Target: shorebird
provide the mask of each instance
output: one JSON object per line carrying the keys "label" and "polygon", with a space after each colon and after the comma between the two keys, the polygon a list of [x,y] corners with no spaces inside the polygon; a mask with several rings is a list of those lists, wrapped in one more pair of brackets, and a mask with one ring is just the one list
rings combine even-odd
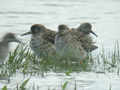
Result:
{"label": "shorebird", "polygon": [[86,22],[87,23],[83,23],[76,29],[82,33],[82,35],[89,35],[91,33],[97,37],[98,35],[93,32],[92,29],[92,25],[90,23]]}
{"label": "shorebird", "polygon": [[58,33],[56,35],[55,39],[56,53],[61,57],[67,57],[71,59],[76,59],[81,61],[82,60],[86,58],[87,54],[87,53],[82,46],[81,42],[77,40],[79,38],[76,36],[71,34],[71,31],[66,25],[62,24],[58,26]]}
{"label": "shorebird", "polygon": [[92,25],[90,23],[86,22],[87,23],[83,23],[77,28],[76,29],[72,28],[72,33],[78,37],[78,41],[80,41],[82,45],[82,46],[87,52],[91,52],[98,48],[95,44],[94,46],[95,42],[93,42],[93,38],[90,36],[90,32],[91,33],[97,37],[97,36],[92,30]]}
{"label": "shorebird", "polygon": [[54,41],[56,33],[55,31],[51,31],[51,30],[46,28],[44,25],[40,24],[35,24],[31,26],[31,30],[30,31],[23,34],[22,35],[22,36],[30,34],[32,34],[31,41],[30,42],[30,46],[33,51],[35,54],[36,55],[41,58],[45,58],[46,57],[55,55],[56,51],[54,43]]}
{"label": "shorebird", "polygon": [[5,60],[9,52],[9,43],[14,42],[20,43],[22,42],[18,40],[15,36],[15,34],[11,33],[7,33],[3,38],[1,42],[0,43],[0,63],[4,63]]}

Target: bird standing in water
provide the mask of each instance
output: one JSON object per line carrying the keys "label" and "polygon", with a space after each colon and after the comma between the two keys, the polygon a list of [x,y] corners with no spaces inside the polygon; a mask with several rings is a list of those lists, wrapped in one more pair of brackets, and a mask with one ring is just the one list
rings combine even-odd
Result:
{"label": "bird standing in water", "polygon": [[46,28],[44,25],[40,24],[35,24],[31,26],[31,30],[29,32],[22,34],[22,36],[30,34],[32,34],[31,41],[30,42],[30,46],[33,51],[34,51],[35,55],[36,55],[41,58],[45,58],[46,57],[55,55],[56,51],[54,43],[54,41],[56,33],[55,31],[51,31],[51,30]]}
{"label": "bird standing in water", "polygon": [[22,42],[18,40],[15,36],[15,34],[11,33],[7,33],[3,38],[1,42],[0,43],[0,63],[4,63],[5,59],[8,55],[9,51],[9,43],[14,42],[20,43]]}
{"label": "bird standing in water", "polygon": [[56,34],[55,41],[56,50],[57,54],[61,57],[68,57],[70,59],[75,59],[80,61],[86,58],[87,54],[87,53],[82,46],[81,42],[76,39],[78,39],[77,36],[74,35],[74,37],[71,33],[71,31],[66,25],[62,24],[58,26],[58,33]]}
{"label": "bird standing in water", "polygon": [[91,52],[98,48],[95,44],[94,46],[95,42],[93,42],[93,40],[91,36],[90,37],[90,33],[91,33],[97,37],[97,36],[92,30],[92,25],[90,23],[86,22],[87,23],[82,23],[78,28],[74,29],[72,29],[72,34],[77,36],[78,37],[78,41],[80,41],[82,45],[82,46],[87,52]]}

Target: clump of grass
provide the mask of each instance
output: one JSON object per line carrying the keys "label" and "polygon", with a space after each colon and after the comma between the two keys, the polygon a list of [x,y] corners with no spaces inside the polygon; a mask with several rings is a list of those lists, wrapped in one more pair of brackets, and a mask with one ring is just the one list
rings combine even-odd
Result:
{"label": "clump of grass", "polygon": [[100,69],[104,72],[115,72],[119,73],[119,69],[120,59],[120,52],[119,54],[120,51],[119,44],[117,41],[113,50],[106,53],[104,47],[101,52],[97,55],[95,56],[97,57],[94,61],[95,63],[93,64],[97,66],[95,67],[100,67]]}
{"label": "clump of grass", "polygon": [[58,58],[58,56],[52,57],[47,57],[44,59],[39,58],[33,54],[29,48],[27,48],[27,46],[18,45],[16,49],[12,52],[10,52],[8,60],[5,64],[1,66],[1,71],[0,75],[6,75],[11,76],[17,72],[20,72],[24,74],[28,74],[35,75],[33,74],[41,75],[45,75],[43,74],[51,71],[54,72],[66,72],[64,73],[71,71],[72,74],[72,72],[91,71],[95,71],[93,70],[97,68],[93,68],[96,67],[94,66],[99,67],[101,66],[104,72],[109,71],[109,72],[113,70],[113,68],[117,68],[117,73],[119,73],[119,69],[118,66],[120,63],[120,57],[119,46],[118,42],[115,46],[114,50],[108,54],[105,53],[105,49],[101,50],[103,51],[99,54],[93,57],[95,57],[94,59],[91,54],[88,54],[88,57],[80,63],[80,61],[73,59],[72,60],[69,58]]}
{"label": "clump of grass", "polygon": [[[24,80],[22,84],[18,86],[18,85],[15,86],[17,87],[12,90],[26,90],[26,88],[25,88],[29,80],[30,79],[25,79],[27,80]],[[8,86],[5,86],[1,89],[4,90],[10,90],[6,87]]]}
{"label": "clump of grass", "polygon": [[[120,50],[118,42],[115,44],[115,48],[111,51],[107,53],[106,54],[104,47],[102,51],[103,52],[101,52],[95,56],[94,57],[90,54],[88,54],[88,57],[80,63],[80,61],[74,59],[72,60],[69,58],[58,58],[58,56],[52,57],[47,57],[43,59],[39,58],[33,54],[31,50],[26,46],[18,45],[14,51],[9,53],[9,56],[7,62],[4,63],[6,64],[0,65],[0,77],[4,76],[9,77],[10,77],[14,74],[18,73],[19,72],[24,74],[25,75],[31,74],[32,75],[40,75],[44,76],[45,73],[49,72],[53,72],[57,73],[60,72],[64,73],[69,76],[70,76],[71,73],[75,72],[88,71],[86,72],[95,71],[96,73],[96,68],[98,68],[103,72],[116,72],[119,76],[119,72],[120,56]],[[67,83],[63,85],[63,90],[65,90]],[[3,87],[3,90],[6,89],[7,89],[7,87]],[[76,83],[75,85],[75,90],[76,90]],[[25,83],[29,81],[29,80],[25,82]],[[22,85],[25,86],[25,85],[26,84]]]}

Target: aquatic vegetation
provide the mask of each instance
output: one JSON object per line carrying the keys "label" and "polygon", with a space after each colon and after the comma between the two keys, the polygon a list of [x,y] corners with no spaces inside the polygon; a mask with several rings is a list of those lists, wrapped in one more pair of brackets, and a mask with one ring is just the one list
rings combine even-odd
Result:
{"label": "aquatic vegetation", "polygon": [[[27,80],[23,81],[24,82],[20,85],[16,85],[16,88],[13,90],[27,90],[25,88],[29,80],[28,78]],[[4,90],[10,90],[6,87],[8,86],[5,86],[1,89]]]}
{"label": "aquatic vegetation", "polygon": [[29,79],[25,80],[20,86],[21,90],[25,90],[25,86],[26,86],[29,80]]}
{"label": "aquatic vegetation", "polygon": [[8,90],[7,87],[8,86],[5,86],[1,89],[4,90]]}
{"label": "aquatic vegetation", "polygon": [[16,73],[17,72],[22,72],[24,74],[43,74],[50,71],[55,72],[62,72],[67,74],[65,75],[70,75],[68,74],[73,72],[90,71],[95,71],[96,67],[101,69],[104,72],[108,71],[109,72],[114,71],[113,69],[117,70],[117,74],[119,75],[119,69],[118,65],[120,64],[120,51],[119,46],[120,45],[116,44],[114,50],[108,53],[105,53],[104,49],[99,53],[98,54],[93,56],[92,54],[88,54],[88,57],[84,60],[81,62],[75,59],[64,58],[60,58],[56,55],[53,59],[53,57],[46,57],[43,61],[43,59],[36,58],[38,57],[34,55],[30,49],[31,48],[27,48],[27,46],[23,46],[21,45],[17,46],[17,47],[14,51],[9,53],[9,57],[5,64],[1,65],[0,66],[0,75],[8,74],[6,75],[10,76]]}
{"label": "aquatic vegetation", "polygon": [[68,81],[67,81],[63,84],[62,89],[63,90],[65,90],[66,86],[67,88]]}
{"label": "aquatic vegetation", "polygon": [[[81,62],[75,59],[72,60],[68,58],[60,58],[56,55],[53,59],[53,57],[46,57],[44,60],[39,58],[33,54],[29,47],[27,46],[18,45],[14,51],[9,53],[9,56],[7,61],[2,65],[0,65],[0,77],[6,78],[8,81],[8,82],[10,81],[9,78],[10,77],[17,73],[21,73],[25,75],[39,75],[43,76],[46,74],[44,73],[53,72],[57,73],[61,72],[66,74],[64,75],[70,76],[71,73],[76,72],[82,72],[80,71],[89,72],[103,73],[110,72],[114,72],[118,75],[119,75],[120,69],[119,64],[120,66],[120,50],[118,42],[115,44],[115,48],[111,51],[106,53],[104,48],[103,47],[102,51],[95,55],[90,54],[89,53],[87,58]],[[22,83],[20,87],[23,89],[16,89],[19,90],[25,90],[25,88],[24,88],[29,81],[29,78]],[[63,84],[62,89],[63,90],[65,90],[66,87],[69,82],[67,81]],[[7,90],[7,86],[5,86],[1,89],[3,90]],[[77,85],[75,81],[75,85],[74,90],[77,90]],[[111,90],[111,86],[110,85],[110,90]],[[34,88],[33,90],[35,90]]]}

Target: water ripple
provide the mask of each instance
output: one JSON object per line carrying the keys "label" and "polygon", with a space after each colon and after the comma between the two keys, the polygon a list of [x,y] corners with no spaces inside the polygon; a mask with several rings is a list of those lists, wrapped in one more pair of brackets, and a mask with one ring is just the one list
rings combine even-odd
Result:
{"label": "water ripple", "polygon": [[35,15],[44,14],[40,12],[32,12],[30,11],[28,12],[24,11],[26,12],[22,11],[18,11],[20,12],[14,11],[8,11],[4,12],[6,11],[1,11],[0,14],[4,14],[2,15],[7,14],[22,14],[27,15],[31,14]]}

